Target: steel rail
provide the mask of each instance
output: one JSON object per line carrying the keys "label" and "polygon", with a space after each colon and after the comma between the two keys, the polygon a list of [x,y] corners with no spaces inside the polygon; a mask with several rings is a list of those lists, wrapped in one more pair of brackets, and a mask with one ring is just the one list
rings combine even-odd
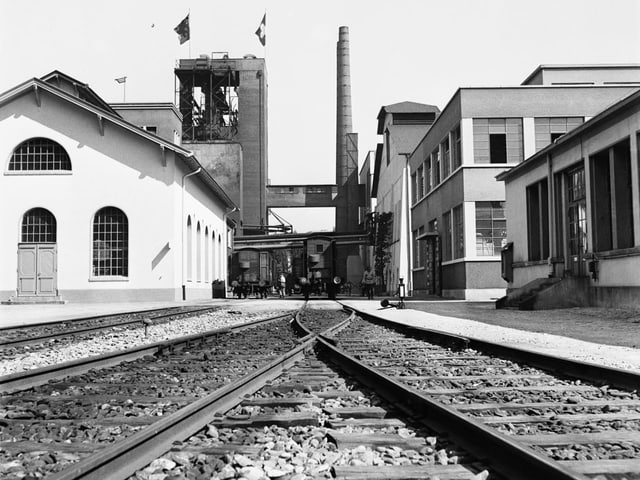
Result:
{"label": "steel rail", "polygon": [[306,351],[313,346],[316,336],[311,334],[304,342],[264,367],[198,400],[136,433],[122,441],[114,444],[50,477],[51,480],[97,480],[124,479],[134,474],[138,469],[143,468],[159,456],[168,451],[174,441],[188,438],[211,421],[216,413],[221,413],[230,409],[240,403],[245,395],[250,395],[264,386],[267,381],[275,379],[287,369],[303,358]]}
{"label": "steel rail", "polygon": [[407,406],[423,424],[437,431],[444,433],[456,443],[506,477],[524,480],[588,480],[587,476],[577,473],[499,432],[463,414],[448,406],[439,403],[384,374],[368,366],[319,337],[317,346],[342,368],[355,376],[362,382],[378,393],[388,401]]}
{"label": "steel rail", "polygon": [[83,373],[95,368],[103,368],[116,365],[126,361],[130,361],[167,350],[171,351],[178,348],[189,347],[195,343],[200,343],[211,337],[232,332],[241,331],[265,323],[274,321],[291,316],[291,313],[285,314],[212,330],[172,339],[138,346],[133,348],[89,357],[7,375],[0,377],[0,393],[10,393],[45,384],[51,380],[71,375]]}
{"label": "steel rail", "polygon": [[[145,325],[145,320],[154,320],[174,316],[194,314],[213,309],[218,307],[213,306],[211,307],[204,307],[196,309],[163,314],[153,317],[147,317],[115,323],[90,327],[74,329],[55,333],[51,333],[27,338],[16,339],[12,340],[0,341],[0,348],[7,348],[42,343],[55,338],[70,337],[86,333],[109,329],[114,327],[118,327],[137,324]],[[100,316],[74,319],[69,321],[56,322],[32,325],[25,326],[24,328],[31,328],[39,326],[45,326],[62,324],[72,322],[88,321],[125,315],[156,312],[164,309],[157,309],[140,312],[126,312],[105,316]]]}
{"label": "steel rail", "polygon": [[543,370],[553,372],[583,380],[587,380],[600,385],[607,385],[630,390],[640,390],[640,373],[613,367],[605,366],[583,361],[570,359],[538,352],[524,348],[505,345],[471,337],[466,337],[421,327],[405,325],[389,319],[378,317],[371,313],[361,311],[346,305],[345,309],[355,312],[362,317],[384,325],[391,326],[397,330],[407,332],[414,336],[426,338],[431,342],[445,344],[459,348],[469,348],[539,368]]}

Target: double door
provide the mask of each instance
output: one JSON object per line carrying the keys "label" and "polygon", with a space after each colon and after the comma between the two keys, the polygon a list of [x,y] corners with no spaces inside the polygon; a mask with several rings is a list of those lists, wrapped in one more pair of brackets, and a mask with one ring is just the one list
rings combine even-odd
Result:
{"label": "double door", "polygon": [[55,296],[57,293],[57,252],[55,243],[20,243],[18,246],[18,286],[17,290],[18,296]]}

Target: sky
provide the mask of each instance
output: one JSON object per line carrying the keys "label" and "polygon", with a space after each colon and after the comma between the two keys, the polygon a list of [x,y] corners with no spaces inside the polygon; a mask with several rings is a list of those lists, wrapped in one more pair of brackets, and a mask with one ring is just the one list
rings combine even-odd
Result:
{"label": "sky", "polygon": [[[268,148],[269,176],[272,184],[335,183],[336,47],[339,26],[349,26],[350,36],[353,130],[359,134],[360,162],[381,139],[376,135],[376,117],[382,106],[407,100],[443,107],[460,86],[518,86],[539,64],[594,63],[640,63],[640,0],[357,0],[321,1],[287,0],[186,1],[112,0],[105,2],[70,0],[31,0],[27,2],[0,0],[0,92],[56,69],[89,84],[106,102],[123,102],[124,90],[114,79],[126,75],[126,102],[166,102],[175,100],[174,67],[178,59],[225,51],[232,58],[250,54],[266,58],[268,89]],[[332,229],[333,209],[303,210],[278,209],[278,213],[293,223],[298,231]],[[189,13],[192,39],[181,46],[173,29]],[[254,33],[267,12],[267,41],[265,49]]]}

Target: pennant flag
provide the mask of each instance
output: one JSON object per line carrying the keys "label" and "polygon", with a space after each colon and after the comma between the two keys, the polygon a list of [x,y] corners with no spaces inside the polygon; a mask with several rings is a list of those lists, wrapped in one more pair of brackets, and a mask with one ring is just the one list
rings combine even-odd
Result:
{"label": "pennant flag", "polygon": [[116,78],[115,81],[120,84],[125,83],[127,78],[125,75],[124,77]]}
{"label": "pennant flag", "polygon": [[184,43],[190,39],[189,16],[188,14],[173,30],[179,35],[180,45],[184,44]]}
{"label": "pennant flag", "polygon": [[265,13],[261,22],[258,28],[255,33],[258,37],[261,44],[264,46],[266,45],[266,13]]}

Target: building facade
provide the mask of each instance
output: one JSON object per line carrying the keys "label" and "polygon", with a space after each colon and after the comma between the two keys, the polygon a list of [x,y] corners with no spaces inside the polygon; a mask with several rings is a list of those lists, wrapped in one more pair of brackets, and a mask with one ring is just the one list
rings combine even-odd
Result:
{"label": "building facade", "polygon": [[[508,239],[504,187],[495,177],[519,164],[524,160],[640,86],[640,67],[631,65],[606,67],[584,66],[540,67],[521,86],[490,88],[459,88],[409,158],[411,177],[411,231],[414,255],[412,260],[413,290],[415,294],[434,294],[453,298],[482,300],[502,297],[508,285],[501,277],[500,254]],[[541,84],[551,77],[554,82]],[[623,78],[616,84],[615,78]]]}
{"label": "building facade", "polygon": [[506,216],[511,255],[505,258],[504,270],[510,290],[516,291],[545,278],[560,280],[541,293],[530,308],[546,308],[574,306],[640,307],[640,177],[638,151],[640,132],[640,92],[636,92],[612,106],[507,172],[498,177],[505,185],[507,203]]}
{"label": "building facade", "polygon": [[189,151],[126,121],[84,84],[58,71],[39,79],[31,79],[0,95],[0,153],[5,162],[0,180],[0,217],[3,227],[1,242],[0,302],[173,300],[211,297],[211,282],[227,278],[228,233],[227,214],[235,205]]}
{"label": "building facade", "polygon": [[411,102],[403,102],[391,105],[384,106],[379,110],[377,133],[382,136],[382,142],[377,145],[371,195],[376,201],[375,214],[392,213],[392,227],[390,252],[390,259],[384,270],[376,272],[386,292],[394,293],[401,277],[406,284],[410,284],[409,258],[411,254],[408,233],[409,212],[408,207],[408,177],[407,158],[434,122],[440,112],[435,106]]}

